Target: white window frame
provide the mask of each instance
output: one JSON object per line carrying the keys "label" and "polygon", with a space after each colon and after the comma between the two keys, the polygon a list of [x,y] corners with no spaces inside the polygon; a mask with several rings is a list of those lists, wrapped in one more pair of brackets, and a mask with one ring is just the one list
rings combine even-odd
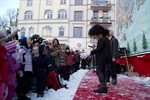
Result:
{"label": "white window frame", "polygon": [[34,34],[34,29],[35,28],[31,27],[30,26],[28,35],[30,38],[31,34]]}
{"label": "white window frame", "polygon": [[[74,27],[73,36],[75,38],[81,38],[83,34],[83,27]],[[82,30],[77,30],[77,29],[81,29]]]}
{"label": "white window frame", "polygon": [[77,21],[82,21],[83,19],[83,11],[74,11],[74,20]]}
{"label": "white window frame", "polygon": [[60,4],[62,5],[66,4],[66,0],[60,0]]}
{"label": "white window frame", "polygon": [[83,0],[75,0],[75,5],[83,5]]}
{"label": "white window frame", "polygon": [[33,15],[32,11],[29,10],[25,12],[24,15],[24,20],[31,20],[33,16]]}
{"label": "white window frame", "polygon": [[[60,28],[59,26],[59,36],[63,36],[64,36],[65,29],[62,25]],[[61,34],[61,32],[62,32],[62,33]],[[63,35],[62,35],[62,34],[63,34]]]}
{"label": "white window frame", "polygon": [[52,5],[52,0],[46,0],[46,5]]}
{"label": "white window frame", "polygon": [[27,0],[27,6],[32,6],[33,0]]}
{"label": "white window frame", "polygon": [[51,10],[47,10],[46,9],[44,18],[47,19],[52,19],[52,11]]}
{"label": "white window frame", "polygon": [[[49,26],[45,26],[44,28],[43,26],[42,32],[42,36],[45,37],[50,37],[52,32],[52,28]],[[44,32],[45,32],[45,33],[44,34]]]}
{"label": "white window frame", "polygon": [[64,9],[62,9],[58,11],[58,19],[67,19],[67,11]]}

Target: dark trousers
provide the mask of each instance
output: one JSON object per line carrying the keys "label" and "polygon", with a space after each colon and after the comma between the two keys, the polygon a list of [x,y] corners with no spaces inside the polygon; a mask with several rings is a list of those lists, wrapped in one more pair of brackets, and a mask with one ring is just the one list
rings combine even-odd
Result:
{"label": "dark trousers", "polygon": [[79,70],[79,68],[80,62],[75,62],[74,66],[75,68],[75,72]]}
{"label": "dark trousers", "polygon": [[17,96],[18,95],[26,95],[29,91],[31,87],[31,79],[30,81],[32,74],[32,72],[23,72],[23,76],[21,77],[19,77],[18,82],[16,89]]}
{"label": "dark trousers", "polygon": [[116,62],[113,62],[109,64],[106,64],[106,81],[109,82],[110,80],[110,76],[114,79],[118,78],[117,77],[117,73],[116,69],[117,65]]}
{"label": "dark trousers", "polygon": [[38,94],[43,94],[44,92],[44,90],[46,85],[45,81],[46,83],[46,69],[40,69],[36,71],[35,74],[37,80],[35,81],[37,81],[36,84],[36,90]]}
{"label": "dark trousers", "polygon": [[68,81],[70,77],[70,68],[71,66],[70,65],[66,65],[65,69],[64,80],[67,80]]}
{"label": "dark trousers", "polygon": [[96,72],[100,82],[100,87],[106,87],[105,74],[105,65],[96,65]]}

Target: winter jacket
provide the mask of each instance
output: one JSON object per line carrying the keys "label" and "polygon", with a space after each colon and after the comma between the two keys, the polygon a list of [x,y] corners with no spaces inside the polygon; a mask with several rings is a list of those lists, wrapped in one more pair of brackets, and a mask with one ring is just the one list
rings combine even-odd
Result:
{"label": "winter jacket", "polygon": [[0,46],[0,81],[3,82],[8,83],[8,67],[6,55],[6,48],[2,46]]}
{"label": "winter jacket", "polygon": [[35,71],[43,69],[47,69],[49,67],[50,63],[50,57],[48,55],[44,54],[43,54],[45,47],[45,45],[40,45],[39,48],[39,56],[35,59],[33,59],[34,67]]}
{"label": "winter jacket", "polygon": [[58,47],[52,47],[54,46],[50,47],[50,55],[54,58],[55,62],[55,66],[58,67],[60,66],[61,60],[61,49]]}
{"label": "winter jacket", "polygon": [[11,41],[7,43],[6,42],[5,46],[7,50],[7,57],[8,71],[8,85],[15,85],[16,83],[16,70],[20,68],[20,64],[16,62],[15,57],[17,56],[16,51],[16,46],[17,42],[15,41]]}
{"label": "winter jacket", "polygon": [[19,50],[16,58],[17,62],[21,64],[24,64],[24,68],[23,71],[28,71],[32,72],[32,55],[30,51],[29,52],[29,48],[28,50],[25,46],[22,46]]}
{"label": "winter jacket", "polygon": [[71,54],[67,55],[69,54],[66,54],[66,65],[73,65],[73,56]]}
{"label": "winter jacket", "polygon": [[118,48],[119,50],[119,44],[117,39],[113,36],[110,40],[110,44],[111,50],[112,58],[117,58],[115,59],[119,58],[119,53]]}
{"label": "winter jacket", "polygon": [[18,64],[14,58],[13,58],[11,53],[7,52],[7,57],[8,71],[8,85],[16,85],[16,70],[20,68],[20,64]]}
{"label": "winter jacket", "polygon": [[110,63],[112,58],[111,53],[110,46],[110,42],[108,38],[107,37],[103,37],[99,39],[97,44],[97,48],[96,49],[91,51],[91,55],[95,54],[96,58],[96,65],[102,65],[108,63]]}

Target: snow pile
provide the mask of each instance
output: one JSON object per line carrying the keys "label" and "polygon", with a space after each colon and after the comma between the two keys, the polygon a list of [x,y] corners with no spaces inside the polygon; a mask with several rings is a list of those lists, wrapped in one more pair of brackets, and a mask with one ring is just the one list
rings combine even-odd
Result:
{"label": "snow pile", "polygon": [[144,85],[145,86],[150,87],[150,77],[131,77],[131,78],[140,84]]}
{"label": "snow pile", "polygon": [[135,75],[127,76],[122,74],[118,74],[117,77],[118,78],[129,78],[142,85],[147,86],[145,87],[150,87],[150,77],[141,77],[137,75]]}
{"label": "snow pile", "polygon": [[84,74],[88,72],[88,70],[80,70],[76,72],[70,76],[70,80],[67,82],[68,81],[63,81],[63,83],[66,83],[68,88],[68,89],[63,88],[56,91],[55,91],[52,89],[49,90],[45,92],[44,97],[42,98],[37,98],[37,94],[33,93],[31,93],[27,96],[31,97],[31,100],[72,100],[75,94],[80,82],[82,79],[84,75]]}

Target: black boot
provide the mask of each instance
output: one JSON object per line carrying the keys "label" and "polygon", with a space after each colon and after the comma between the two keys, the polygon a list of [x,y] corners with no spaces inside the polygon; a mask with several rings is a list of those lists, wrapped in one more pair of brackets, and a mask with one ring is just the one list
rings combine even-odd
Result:
{"label": "black boot", "polygon": [[107,87],[100,87],[99,89],[95,90],[94,89],[94,93],[107,93],[108,91],[107,92]]}
{"label": "black boot", "polygon": [[16,96],[18,97],[17,100],[31,100],[31,99],[24,95],[20,94]]}
{"label": "black boot", "polygon": [[44,96],[44,92],[43,91],[39,93],[37,93],[37,97],[43,97]]}
{"label": "black boot", "polygon": [[116,86],[117,82],[116,78],[112,78],[111,82],[114,86],[115,84]]}

